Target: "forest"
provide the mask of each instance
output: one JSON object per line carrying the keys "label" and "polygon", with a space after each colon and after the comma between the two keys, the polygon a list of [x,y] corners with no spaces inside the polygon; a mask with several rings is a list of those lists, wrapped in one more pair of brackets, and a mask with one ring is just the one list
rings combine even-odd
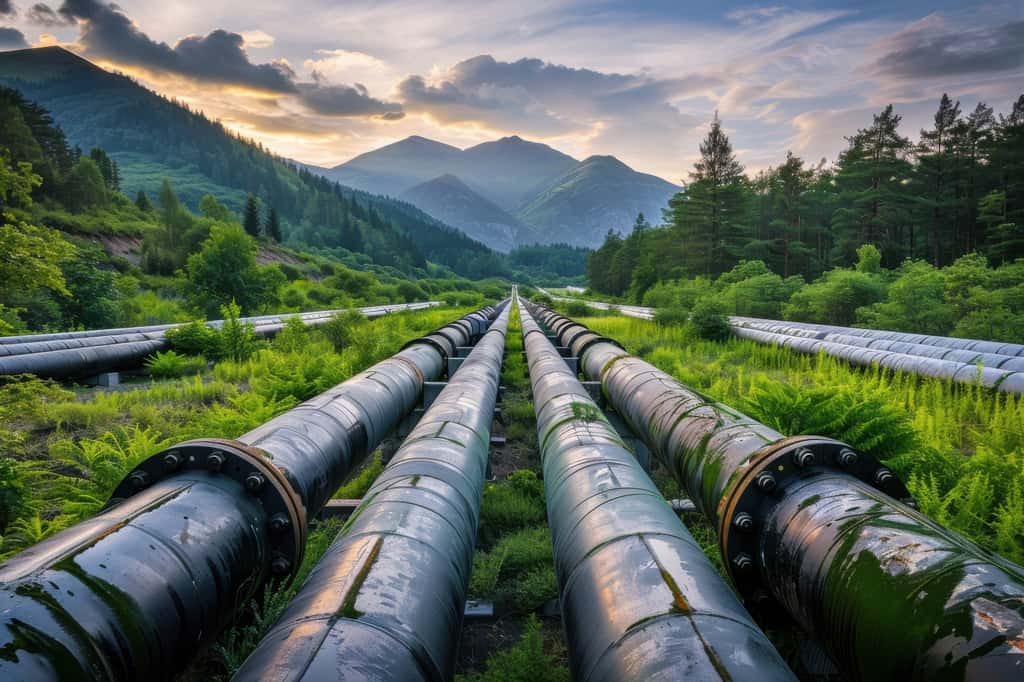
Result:
{"label": "forest", "polygon": [[1024,325],[1024,202],[1024,95],[1016,100],[1007,114],[997,114],[983,102],[966,115],[955,100],[942,96],[931,128],[920,131],[920,143],[913,144],[900,128],[901,118],[890,105],[874,116],[871,125],[846,138],[847,146],[834,164],[810,164],[789,152],[781,165],[748,176],[736,158],[721,121],[715,116],[686,188],[672,199],[658,228],[641,215],[627,238],[612,233],[588,259],[587,278],[593,292],[651,306],[688,310],[706,297],[726,313],[897,329],[905,331],[1017,340]]}

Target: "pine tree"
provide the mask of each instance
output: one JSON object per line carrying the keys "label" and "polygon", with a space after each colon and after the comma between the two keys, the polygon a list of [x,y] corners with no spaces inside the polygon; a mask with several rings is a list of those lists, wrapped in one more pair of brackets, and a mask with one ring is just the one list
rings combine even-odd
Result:
{"label": "pine tree", "polygon": [[275,242],[280,243],[282,242],[281,228],[279,218],[277,211],[273,206],[268,209],[264,230],[266,235]]}
{"label": "pine tree", "polygon": [[770,188],[773,212],[775,216],[771,223],[772,234],[782,258],[781,268],[783,277],[788,277],[796,271],[803,272],[807,270],[807,262],[812,250],[804,241],[803,222],[806,200],[805,195],[808,190],[813,177],[813,172],[804,168],[804,162],[789,151],[785,162],[771,174]]}
{"label": "pine tree", "polygon": [[918,198],[927,215],[926,221],[930,226],[929,237],[932,263],[937,267],[942,265],[944,260],[953,260],[947,256],[955,246],[954,225],[956,202],[954,183],[954,152],[957,128],[960,121],[960,101],[954,102],[944,93],[934,118],[934,127],[930,130],[922,130],[918,151],[919,163],[917,169],[918,181],[921,189]]}
{"label": "pine tree", "polygon": [[696,162],[690,186],[670,200],[669,213],[676,240],[685,246],[681,251],[683,270],[692,275],[702,274],[709,275],[721,273],[730,268],[739,250],[738,239],[743,231],[747,194],[743,169],[733,153],[730,141],[722,130],[720,121],[716,112],[709,131],[700,146],[701,158]]}
{"label": "pine tree", "polygon": [[911,142],[897,132],[901,117],[894,113],[892,105],[888,106],[875,116],[871,127],[859,130],[854,136],[847,138],[849,147],[840,154],[835,179],[839,191],[838,204],[831,221],[840,262],[853,262],[858,245],[869,243],[879,246],[888,264],[894,265],[915,252],[915,236],[908,216],[912,200],[906,182],[910,177],[911,166],[907,158]]}
{"label": "pine tree", "polygon": [[255,195],[250,193],[247,197],[243,212],[243,226],[246,233],[255,238],[260,237],[260,217],[259,202]]}
{"label": "pine tree", "polygon": [[139,210],[145,213],[149,213],[153,211],[154,207],[147,193],[142,190],[139,190],[135,200],[135,204]]}

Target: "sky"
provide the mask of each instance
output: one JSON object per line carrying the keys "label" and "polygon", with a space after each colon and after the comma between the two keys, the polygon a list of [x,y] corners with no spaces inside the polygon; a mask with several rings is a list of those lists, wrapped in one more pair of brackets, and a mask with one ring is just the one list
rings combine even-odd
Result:
{"label": "sky", "polygon": [[788,149],[812,162],[835,159],[847,136],[870,124],[872,115],[891,102],[903,117],[903,133],[914,139],[929,124],[942,94],[947,91],[968,113],[981,100],[1004,113],[1024,90],[1024,1],[982,3],[861,0],[752,4],[723,1],[481,0],[293,0],[289,2],[160,0],[65,0],[48,4],[19,0],[0,0],[0,50],[60,44],[103,66],[130,74],[159,93],[177,98],[286,157],[327,167],[413,134],[464,147],[512,134],[544,143],[577,157],[611,153],[637,169],[678,183],[688,176],[712,116],[717,111],[742,163],[751,173],[782,162]]}

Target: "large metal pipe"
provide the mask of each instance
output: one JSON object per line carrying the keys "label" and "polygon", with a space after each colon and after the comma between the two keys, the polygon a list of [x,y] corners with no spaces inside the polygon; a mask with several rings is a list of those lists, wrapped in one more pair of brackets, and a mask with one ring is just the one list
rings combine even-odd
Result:
{"label": "large metal pipe", "polygon": [[[137,328],[144,331],[127,330],[122,333],[93,335],[89,332],[82,332],[83,336],[71,336],[38,340],[33,336],[7,338],[32,339],[21,342],[0,345],[0,375],[29,373],[44,377],[59,378],[76,377],[138,365],[146,356],[171,347],[165,336],[166,330],[179,325],[164,325],[159,329]],[[253,325],[255,335],[263,337],[273,336],[283,328],[290,315],[275,315],[241,319]],[[433,305],[433,303],[365,307],[356,310],[371,320],[397,310],[417,310]],[[338,311],[320,311],[297,315],[306,325],[315,326],[328,322]],[[218,329],[223,323],[222,319],[207,324]],[[66,335],[38,335],[61,337]]]}
{"label": "large metal pipe", "polygon": [[890,471],[872,458],[838,441],[810,436],[789,438],[689,389],[665,373],[590,332],[582,333],[558,314],[544,310],[539,319],[568,333],[576,333],[572,348],[581,352],[585,375],[601,382],[604,394],[717,528],[722,555],[737,589],[759,613],[785,612],[819,640],[852,679],[979,680],[1019,678],[1024,672],[1024,570],[938,525],[899,500],[911,501],[905,488]]}
{"label": "large metal pipe", "polygon": [[368,492],[334,544],[326,552],[276,624],[235,675],[235,680],[313,680],[440,681],[451,679],[477,533],[479,506],[487,467],[490,433],[499,384],[508,318],[506,307],[425,413]]}
{"label": "large metal pipe", "polygon": [[358,460],[375,446],[416,404],[424,381],[441,377],[445,357],[472,340],[470,329],[495,313],[489,306],[410,344],[400,352],[234,441],[207,439],[184,442],[143,462],[119,485],[105,511],[22,552],[0,566],[0,679],[167,679],[186,665],[270,579],[287,580],[300,563],[308,522]]}
{"label": "large metal pipe", "polygon": [[971,362],[949,359],[945,359],[857,345],[851,345],[802,336],[794,336],[745,327],[734,327],[733,332],[737,337],[767,344],[785,347],[801,353],[812,354],[824,353],[858,366],[877,365],[881,367],[971,385],[979,384],[1006,393],[1024,393],[1024,371],[1013,369],[1021,358],[1008,359],[1007,369],[977,364],[983,360],[975,354]]}
{"label": "large metal pipe", "polygon": [[1024,344],[902,332],[848,327],[801,322],[772,320],[739,316],[733,316],[730,321],[735,325],[765,328],[773,326],[787,329],[786,333],[809,332],[814,338],[833,340],[830,336],[853,336],[876,340],[886,340],[911,344],[972,351],[978,354],[993,354],[1011,357],[1024,357]]}
{"label": "large metal pipe", "polygon": [[520,306],[523,338],[532,385],[555,562],[573,679],[592,681],[667,679],[733,680],[741,679],[791,680],[795,677],[706,556],[526,309]]}

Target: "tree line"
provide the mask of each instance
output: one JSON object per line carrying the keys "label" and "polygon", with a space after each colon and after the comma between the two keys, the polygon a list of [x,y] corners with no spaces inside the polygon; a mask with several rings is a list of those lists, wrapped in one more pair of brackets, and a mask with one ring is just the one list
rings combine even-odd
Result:
{"label": "tree line", "polygon": [[622,237],[610,230],[604,244],[588,257],[587,276],[592,290],[640,302],[656,283],[699,277],[713,280],[743,262],[761,261],[774,274],[811,281],[834,269],[856,264],[858,247],[868,244],[877,247],[883,268],[895,269],[909,259],[943,268],[966,254],[980,253],[996,266],[1024,257],[1024,94],[1015,101],[1009,113],[997,115],[985,102],[966,114],[958,102],[943,94],[931,127],[922,131],[916,144],[900,130],[901,118],[889,105],[873,117],[871,124],[846,138],[847,145],[833,164],[810,164],[789,151],[783,163],[749,177],[738,161],[716,113],[686,188],[671,199],[657,228],[640,215],[629,236]]}

